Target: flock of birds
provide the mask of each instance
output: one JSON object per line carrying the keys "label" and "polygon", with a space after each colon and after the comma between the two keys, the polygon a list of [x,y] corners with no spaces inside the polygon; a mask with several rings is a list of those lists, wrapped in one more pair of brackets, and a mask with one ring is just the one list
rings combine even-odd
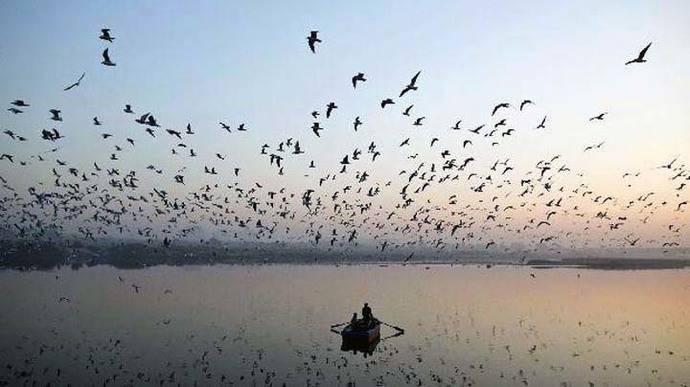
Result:
{"label": "flock of birds", "polygon": [[[598,191],[586,181],[586,173],[574,170],[559,153],[536,161],[527,171],[506,156],[494,160],[472,150],[481,144],[496,149],[526,131],[549,130],[549,116],[541,114],[530,128],[514,126],[514,116],[526,114],[538,104],[528,98],[513,102],[501,102],[487,110],[487,121],[468,124],[458,118],[445,129],[458,136],[458,142],[446,142],[431,129],[422,144],[416,136],[406,136],[381,145],[367,140],[367,146],[332,155],[335,168],[324,167],[309,159],[306,144],[334,130],[328,122],[340,112],[336,101],[328,101],[305,117],[307,124],[288,138],[277,139],[256,149],[271,176],[305,177],[310,184],[297,192],[280,185],[281,179],[260,180],[243,172],[251,167],[195,139],[196,132],[191,123],[179,124],[179,129],[131,103],[117,109],[140,131],[123,134],[108,130],[106,121],[96,115],[89,120],[98,132],[93,138],[110,151],[87,165],[62,149],[61,143],[73,135],[60,125],[79,121],[55,107],[46,110],[46,129],[1,128],[5,139],[0,148],[0,233],[32,243],[73,235],[91,241],[112,237],[141,238],[154,248],[174,248],[176,243],[207,243],[204,228],[240,241],[295,241],[330,250],[355,251],[361,240],[373,244],[383,258],[391,252],[404,252],[405,261],[412,259],[417,248],[443,252],[472,248],[511,254],[523,260],[536,252],[553,252],[589,247],[655,247],[670,251],[683,245],[688,226],[686,188],[690,170],[678,155],[646,171],[625,171],[621,176],[627,197]],[[412,357],[393,363],[401,350],[383,343],[375,360],[361,362],[323,348],[319,342],[283,343],[296,359],[294,368],[276,372],[263,347],[253,346],[244,324],[232,332],[201,338],[189,331],[182,340],[169,336],[163,346],[187,352],[190,357],[147,368],[141,363],[135,337],[102,337],[84,330],[78,338],[51,328],[49,343],[26,336],[17,339],[13,353],[20,359],[5,362],[0,384],[74,380],[112,384],[278,384],[280,380],[299,380],[308,385],[367,382],[421,385],[428,383],[472,386],[488,379],[528,385],[531,379],[546,380],[530,366],[512,363],[517,353],[535,364],[547,358],[557,339],[545,340],[535,324],[521,320],[517,327],[476,327],[472,316],[456,315],[438,315],[427,334],[406,352]],[[415,131],[425,127],[426,115],[417,115],[413,97],[423,85],[422,71],[418,71],[397,91],[380,99],[380,109],[387,114],[400,114]],[[609,327],[578,323],[574,336],[578,346],[588,351],[601,342],[638,342],[642,333],[626,325],[618,336]],[[438,337],[466,344],[491,336],[488,352],[457,366],[436,351]],[[610,371],[643,375],[659,382],[658,370],[643,368],[624,351],[627,359],[586,366],[593,375]],[[1,175],[22,176],[22,168],[44,168],[52,178],[38,178],[25,192],[16,188],[18,183]],[[393,154],[405,159],[396,176],[377,177],[375,165]],[[672,192],[657,192],[642,181],[648,174],[660,174],[676,186]],[[218,121],[218,127],[203,129],[233,134],[255,130],[251,124]],[[16,117],[36,112],[30,99],[14,99],[6,111]],[[656,217],[670,213],[658,237],[641,237]],[[134,152],[151,162],[143,171],[126,167],[124,160]],[[366,136],[367,118],[355,115],[351,129],[354,136]],[[355,72],[350,81],[354,91],[367,86],[370,81],[365,73]],[[169,159],[164,164],[153,158],[150,149],[170,145]],[[322,41],[317,30],[306,37],[309,51],[316,54]],[[688,361],[687,356],[656,349],[664,361]],[[45,151],[29,154],[23,145],[28,142],[45,142]],[[582,153],[598,152],[607,144],[604,140],[582,146]],[[63,89],[71,93],[84,86],[85,72]],[[118,282],[139,296],[142,286],[118,276]],[[651,43],[625,65],[644,63]],[[590,125],[606,120],[609,112],[602,112],[582,121]],[[117,67],[107,47],[102,53],[102,66]],[[60,296],[58,304],[79,312],[69,296]],[[203,160],[203,168],[193,170],[185,165],[191,157]],[[116,39],[106,27],[98,38],[110,44]],[[510,346],[514,338],[531,340],[528,348]],[[155,323],[161,330],[175,324],[167,317]],[[563,364],[548,365],[555,375],[564,370]],[[239,358],[242,371],[227,370]],[[167,163],[180,164],[175,170],[159,166]],[[165,289],[160,297],[172,297],[174,291]],[[454,193],[440,197],[444,189]],[[470,326],[466,332],[454,328]],[[519,239],[523,246],[510,244]]]}
{"label": "flock of birds", "polygon": [[[538,105],[530,99],[499,103],[487,111],[487,122],[468,124],[459,119],[447,128],[460,139],[457,143],[444,141],[432,130],[424,131],[426,115],[416,115],[413,96],[422,86],[422,71],[417,71],[395,96],[381,97],[381,114],[401,114],[414,130],[427,136],[424,142],[409,135],[385,144],[368,141],[368,146],[355,148],[333,156],[338,163],[336,168],[321,166],[309,159],[304,136],[314,136],[317,140],[330,131],[329,120],[340,113],[336,101],[328,101],[307,116],[304,127],[289,137],[263,144],[256,152],[266,160],[266,174],[308,179],[302,190],[291,190],[277,178],[260,179],[243,173],[248,166],[213,148],[214,144],[196,142],[192,123],[181,124],[179,129],[131,103],[119,109],[141,131],[118,132],[102,129],[108,124],[96,115],[91,120],[103,147],[109,150],[100,158],[86,163],[62,151],[61,143],[71,134],[63,125],[79,122],[77,117],[64,117],[59,107],[51,108],[41,133],[18,128],[2,128],[5,140],[0,151],[0,172],[28,167],[50,171],[52,179],[38,179],[25,192],[0,173],[0,232],[28,241],[47,241],[70,235],[96,242],[101,237],[141,238],[151,245],[169,247],[177,243],[207,243],[206,229],[229,240],[274,242],[279,241],[303,242],[329,250],[352,251],[364,240],[382,253],[397,252],[410,259],[416,249],[443,251],[476,248],[515,255],[523,260],[534,252],[560,253],[565,250],[592,247],[654,247],[668,250],[681,246],[688,226],[686,186],[690,176],[689,167],[678,157],[643,174],[664,174],[676,187],[673,192],[658,192],[640,183],[641,171],[629,171],[622,175],[627,197],[595,190],[587,181],[585,172],[573,170],[559,153],[536,161],[531,169],[520,168],[508,155],[494,160],[472,149],[477,146],[498,147],[527,131],[549,130],[549,117],[541,114],[530,128],[519,128],[513,121],[515,114],[523,115]],[[376,176],[376,164],[388,157],[405,157],[396,176]],[[656,215],[670,209],[673,221],[664,223],[659,235],[645,237],[644,232]],[[29,99],[15,99],[7,110],[13,115],[38,114]],[[151,156],[151,148],[170,145],[169,163],[179,165],[178,169],[167,169]],[[246,122],[231,124],[219,119],[217,131],[235,134],[255,130]],[[133,152],[150,160],[145,170],[129,168],[124,159]],[[352,119],[352,136],[367,136],[365,116]],[[317,30],[307,36],[308,49],[316,55],[322,42]],[[359,90],[370,83],[366,75],[357,71],[351,79],[352,89]],[[45,141],[45,151],[28,154],[22,144],[31,141]],[[650,44],[625,65],[645,63]],[[83,85],[85,72],[63,90],[74,93]],[[102,66],[117,67],[107,47],[102,53]],[[606,146],[605,141],[585,145],[582,152],[594,152]],[[115,39],[110,29],[103,28],[99,37],[110,45]],[[203,168],[193,170],[186,165],[189,159],[203,160]],[[591,124],[607,119],[607,111],[590,117]],[[147,175],[158,175],[153,185]],[[510,242],[520,240],[518,248]]]}

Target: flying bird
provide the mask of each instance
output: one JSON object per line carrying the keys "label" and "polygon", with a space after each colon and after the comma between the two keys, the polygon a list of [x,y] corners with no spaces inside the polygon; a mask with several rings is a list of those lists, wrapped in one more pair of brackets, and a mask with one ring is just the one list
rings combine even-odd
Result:
{"label": "flying bird", "polygon": [[309,36],[306,38],[308,42],[308,45],[310,49],[314,54],[315,52],[315,43],[319,43],[323,42],[318,38],[318,32],[320,31],[311,31]]}
{"label": "flying bird", "polygon": [[80,85],[80,83],[85,76],[85,72],[83,72],[76,82],[75,82],[64,88],[64,91],[67,91],[71,89]]}
{"label": "flying bird", "polygon": [[110,35],[110,29],[106,28],[102,28],[104,29],[101,29],[101,34],[99,37],[99,39],[105,40],[109,42],[112,42],[114,39],[115,38]]}
{"label": "flying bird", "polygon": [[493,110],[491,115],[494,116],[499,109],[502,108],[509,108],[510,106],[510,104],[508,103],[501,103],[497,105],[496,105]]}
{"label": "flying bird", "polygon": [[330,116],[333,110],[338,108],[338,107],[334,102],[330,102],[326,107],[327,107],[326,116],[326,118],[330,118]]}
{"label": "flying bird", "polygon": [[604,116],[608,114],[608,112],[604,112],[590,118],[589,117],[589,121],[600,120],[600,121],[604,119]]}
{"label": "flying bird", "polygon": [[61,116],[60,115],[61,111],[56,109],[50,109],[49,111],[52,115],[51,120],[57,121],[61,121],[63,120]]}
{"label": "flying bird", "polygon": [[367,80],[362,72],[359,73],[352,77],[352,82],[353,88],[355,88],[356,90],[357,82],[364,82]]}
{"label": "flying bird", "polygon": [[318,137],[320,137],[320,135],[319,131],[322,131],[323,129],[318,122],[314,122],[311,128],[314,134]]}
{"label": "flying bird", "polygon": [[401,92],[399,96],[400,97],[401,97],[408,92],[414,90],[416,91],[419,88],[416,86],[416,82],[421,72],[422,71],[418,71],[413,77],[410,82]]}
{"label": "flying bird", "polygon": [[31,106],[24,101],[19,99],[18,99],[16,100],[14,100],[11,104],[18,107],[28,107]]}
{"label": "flying bird", "polygon": [[101,63],[106,66],[116,66],[116,63],[112,62],[109,56],[109,50],[107,47],[103,52],[102,54],[103,60]]}
{"label": "flying bird", "polygon": [[625,65],[628,65],[634,63],[644,63],[647,61],[644,58],[646,54],[652,43],[650,42],[648,45],[641,50],[636,58],[625,63]]}
{"label": "flying bird", "polygon": [[361,121],[359,116],[358,115],[355,119],[354,124],[353,122],[354,130],[357,131],[358,129],[358,127],[362,125],[362,121]]}

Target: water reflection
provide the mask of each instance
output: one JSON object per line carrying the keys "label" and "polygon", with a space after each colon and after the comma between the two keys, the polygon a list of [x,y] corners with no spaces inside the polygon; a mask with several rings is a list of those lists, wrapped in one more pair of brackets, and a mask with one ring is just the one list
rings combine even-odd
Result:
{"label": "water reflection", "polygon": [[[345,385],[349,383],[397,385],[438,383],[444,385],[571,385],[642,385],[681,384],[690,380],[690,270],[621,272],[566,269],[531,271],[527,268],[432,265],[428,270],[419,266],[252,266],[162,267],[128,271],[105,267],[49,272],[0,272],[0,382],[85,385],[111,383],[120,385],[165,384]],[[405,328],[405,335],[381,340],[372,347],[343,352],[343,340],[328,329],[334,321],[341,321],[368,300],[377,317]]]}

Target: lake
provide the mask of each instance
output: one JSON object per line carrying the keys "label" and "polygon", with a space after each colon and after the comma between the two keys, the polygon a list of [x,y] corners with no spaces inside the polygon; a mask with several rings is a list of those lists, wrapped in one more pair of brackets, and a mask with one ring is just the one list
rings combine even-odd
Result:
{"label": "lake", "polygon": [[[382,266],[374,265],[279,265],[239,266],[156,266],[139,270],[122,270],[107,266],[49,272],[0,270],[0,384],[91,385],[288,385],[467,385],[486,386],[509,385],[622,385],[627,386],[670,385],[681,386],[690,384],[690,270],[608,271],[566,268],[540,269],[519,266],[435,265]],[[405,335],[390,337],[398,331],[383,326],[381,342],[366,351],[341,351],[341,337],[329,329],[331,325],[349,320],[353,312],[359,313],[363,302],[369,302],[377,318],[405,329]]]}

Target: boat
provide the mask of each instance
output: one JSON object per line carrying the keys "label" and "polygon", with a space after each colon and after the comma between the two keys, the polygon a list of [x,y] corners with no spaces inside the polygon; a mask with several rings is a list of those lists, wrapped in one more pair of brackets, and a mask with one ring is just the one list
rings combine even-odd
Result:
{"label": "boat", "polygon": [[370,343],[376,341],[380,338],[380,329],[381,323],[375,319],[370,322],[368,326],[363,326],[363,320],[358,320],[354,325],[350,323],[342,330],[341,335],[344,341]]}

